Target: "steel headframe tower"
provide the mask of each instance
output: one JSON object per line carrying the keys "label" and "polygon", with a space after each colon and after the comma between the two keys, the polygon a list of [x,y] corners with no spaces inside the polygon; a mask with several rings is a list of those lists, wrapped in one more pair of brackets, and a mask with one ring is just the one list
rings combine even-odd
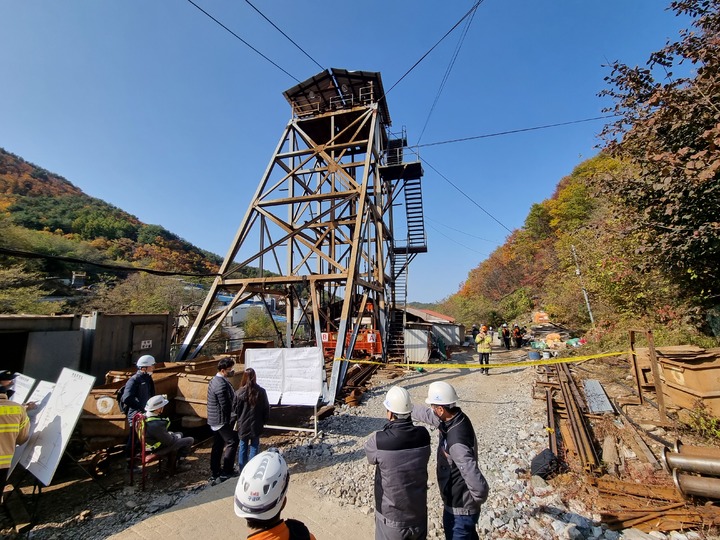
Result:
{"label": "steel headframe tower", "polygon": [[[363,317],[369,317],[385,342],[387,338],[389,298],[394,297],[390,259],[394,244],[392,206],[401,184],[382,175],[388,139],[387,130],[391,123],[379,73],[331,69],[320,73],[284,92],[293,114],[283,133],[215,280],[177,356],[179,361],[195,357],[231,310],[254,296],[279,295],[286,297],[286,346],[290,347],[291,337],[300,322],[308,323],[317,346],[322,347],[321,333],[336,331],[338,336],[328,398],[332,403],[344,380],[348,363],[339,359],[350,358]],[[231,292],[232,300],[222,308],[217,308],[217,296]],[[297,307],[301,308],[300,320],[293,319]]]}

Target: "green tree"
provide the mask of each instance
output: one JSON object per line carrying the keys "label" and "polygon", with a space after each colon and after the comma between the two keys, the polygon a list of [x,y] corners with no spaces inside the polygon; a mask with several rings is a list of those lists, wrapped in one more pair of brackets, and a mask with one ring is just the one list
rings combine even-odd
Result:
{"label": "green tree", "polygon": [[130,312],[143,313],[159,313],[170,312],[174,317],[179,311],[181,306],[197,302],[199,293],[196,289],[186,288],[183,282],[175,278],[137,272],[116,284],[102,285],[95,296],[87,301],[85,309],[116,313]]}
{"label": "green tree", "polygon": [[48,294],[43,285],[43,275],[37,272],[29,271],[23,264],[14,264],[7,266],[0,266],[0,313],[7,314],[25,314],[46,315],[54,313],[62,313],[65,305],[61,302],[43,300]]}
{"label": "green tree", "polygon": [[255,307],[248,310],[247,316],[243,324],[245,335],[248,339],[257,339],[262,338],[269,339],[273,339],[277,336],[277,332],[272,321],[264,308],[259,307]]}

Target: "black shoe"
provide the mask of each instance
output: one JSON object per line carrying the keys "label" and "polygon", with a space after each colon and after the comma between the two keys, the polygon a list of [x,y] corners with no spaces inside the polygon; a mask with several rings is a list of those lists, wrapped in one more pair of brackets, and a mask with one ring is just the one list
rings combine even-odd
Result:
{"label": "black shoe", "polygon": [[170,470],[171,474],[176,474],[189,471],[192,469],[191,465],[186,463],[177,463],[173,469]]}
{"label": "black shoe", "polygon": [[230,478],[237,477],[238,477],[240,473],[239,472],[238,470],[233,470],[232,472],[228,473],[222,473],[219,478],[220,478],[222,482]]}

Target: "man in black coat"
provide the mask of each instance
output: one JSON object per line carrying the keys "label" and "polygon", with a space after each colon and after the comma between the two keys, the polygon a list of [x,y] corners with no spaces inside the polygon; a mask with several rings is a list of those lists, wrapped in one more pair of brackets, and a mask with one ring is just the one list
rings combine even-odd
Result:
{"label": "man in black coat", "polygon": [[234,374],[234,362],[232,358],[224,358],[219,361],[217,374],[212,378],[208,385],[207,400],[207,421],[214,433],[214,441],[210,458],[211,475],[210,482],[212,486],[222,482],[233,476],[237,476],[234,466],[238,445],[238,436],[231,423],[232,411],[232,405],[235,391],[228,378]]}
{"label": "man in black coat", "polygon": [[426,428],[414,425],[410,416],[412,409],[411,399],[406,389],[395,385],[388,392],[384,403],[389,421],[382,430],[372,434],[364,446],[368,462],[375,465],[375,508],[376,540],[425,540],[427,536],[427,488],[428,474],[427,467],[431,453],[430,436]]}
{"label": "man in black coat", "polygon": [[156,361],[152,355],[143,355],[138,359],[137,364],[138,371],[130,378],[126,384],[121,400],[127,408],[127,416],[129,424],[132,425],[132,420],[134,415],[139,412],[144,413],[146,404],[150,397],[155,396],[155,387],[152,375]]}

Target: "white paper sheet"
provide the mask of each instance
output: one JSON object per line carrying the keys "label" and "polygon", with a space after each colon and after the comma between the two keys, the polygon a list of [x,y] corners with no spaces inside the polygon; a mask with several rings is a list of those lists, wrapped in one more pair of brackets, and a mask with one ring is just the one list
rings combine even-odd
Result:
{"label": "white paper sheet", "polygon": [[12,397],[11,400],[17,403],[25,403],[36,381],[37,380],[22,374],[17,374],[14,380],[14,386],[13,388],[15,392]]}
{"label": "white paper sheet", "polygon": [[95,377],[66,368],[63,369],[46,405],[37,418],[37,425],[27,444],[27,449],[21,457],[20,464],[24,467],[46,486],[50,484],[53,476],[83,409],[83,405],[95,382]]}
{"label": "white paper sheet", "polygon": [[324,360],[321,349],[316,346],[307,348],[251,349],[246,351],[245,367],[251,367],[256,371],[258,384],[266,390],[270,403],[275,406],[279,403],[285,405],[300,405],[315,406],[323,393],[323,378]]}

